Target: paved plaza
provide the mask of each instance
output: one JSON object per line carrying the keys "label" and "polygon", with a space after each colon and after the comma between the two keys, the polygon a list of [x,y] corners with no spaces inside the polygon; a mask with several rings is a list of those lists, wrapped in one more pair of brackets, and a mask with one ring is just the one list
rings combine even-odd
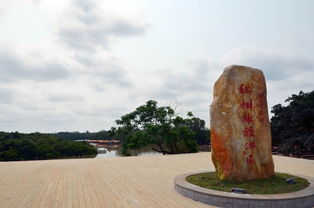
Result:
{"label": "paved plaza", "polygon": [[[189,172],[207,170],[214,171],[214,167],[211,161],[210,152],[201,153],[159,156],[128,157],[114,158],[90,159],[47,160],[43,161],[9,162],[0,162],[0,208],[45,208],[49,207],[64,208],[81,208],[85,207],[94,208],[104,207],[113,208],[121,207],[132,208],[144,208],[155,207],[172,208],[211,207],[201,203],[184,197],[175,191],[173,180],[175,176]],[[314,177],[314,160],[299,159],[279,156],[274,156],[275,168],[277,172],[283,172]]]}

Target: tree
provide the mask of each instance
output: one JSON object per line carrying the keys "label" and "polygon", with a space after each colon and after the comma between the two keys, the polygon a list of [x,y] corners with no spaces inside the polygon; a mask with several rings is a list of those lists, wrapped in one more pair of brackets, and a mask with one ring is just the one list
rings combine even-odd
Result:
{"label": "tree", "polygon": [[307,154],[314,154],[314,91],[307,93],[301,92],[297,95],[293,94],[293,95],[284,101],[290,103],[285,107],[280,104],[273,106],[272,111],[271,111],[274,115],[271,119],[271,126],[273,141],[273,145],[279,146],[279,151],[284,154],[292,154],[296,155]]}
{"label": "tree", "polygon": [[193,139],[200,145],[209,145],[209,141],[210,133],[209,129],[206,127],[205,126],[205,121],[199,118],[195,117],[194,116],[192,112],[188,112],[187,115],[189,118],[190,119],[185,119],[186,124],[194,133]]}
{"label": "tree", "polygon": [[175,111],[169,106],[159,107],[156,101],[150,100],[145,104],[140,106],[134,111],[123,116],[116,121],[118,127],[117,129],[113,128],[111,132],[115,132],[115,134],[124,135],[124,139],[122,143],[122,154],[126,155],[130,155],[134,154],[134,151],[139,150],[145,147],[151,147],[151,149],[165,154],[183,153],[192,152],[197,152],[197,143],[193,138],[195,134],[191,129],[194,117],[190,114],[190,119],[185,119],[175,114]]}

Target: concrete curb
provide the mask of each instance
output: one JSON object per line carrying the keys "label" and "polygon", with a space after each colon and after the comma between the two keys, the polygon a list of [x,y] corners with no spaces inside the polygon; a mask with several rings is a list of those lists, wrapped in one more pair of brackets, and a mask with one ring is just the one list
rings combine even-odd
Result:
{"label": "concrete curb", "polygon": [[286,208],[310,208],[314,207],[314,178],[306,176],[298,175],[297,176],[307,179],[310,183],[308,187],[300,191],[290,193],[282,194],[266,195],[244,194],[240,194],[225,192],[217,191],[204,188],[194,185],[186,181],[186,177],[195,174],[206,172],[209,171],[200,171],[196,172],[188,173],[179,175],[174,178],[175,188],[176,191],[184,196],[194,200],[202,202],[210,205],[222,207],[243,208],[260,208],[264,207],[271,208],[279,208],[277,207]]}

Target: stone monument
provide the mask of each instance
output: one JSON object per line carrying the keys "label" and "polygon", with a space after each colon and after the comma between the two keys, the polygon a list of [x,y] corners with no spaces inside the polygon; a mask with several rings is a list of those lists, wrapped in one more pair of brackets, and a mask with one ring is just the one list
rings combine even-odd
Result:
{"label": "stone monument", "polygon": [[215,166],[218,178],[222,180],[243,181],[271,177],[274,173],[274,167],[271,148],[271,137],[266,95],[266,85],[264,76],[262,71],[244,66],[233,65],[226,68],[223,73],[214,85],[214,93],[210,111],[211,138],[212,152],[212,159]]}

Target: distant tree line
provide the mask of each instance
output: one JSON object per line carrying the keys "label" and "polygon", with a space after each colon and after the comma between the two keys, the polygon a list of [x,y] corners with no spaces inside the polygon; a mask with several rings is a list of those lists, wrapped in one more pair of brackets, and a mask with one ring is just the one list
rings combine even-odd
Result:
{"label": "distant tree line", "polygon": [[85,142],[79,142],[58,138],[50,135],[37,133],[26,134],[22,134],[17,132],[8,133],[0,132],[0,161],[8,161],[31,160],[54,159],[66,158],[79,157],[93,157],[97,154],[97,150],[91,145]]}
{"label": "distant tree line", "polygon": [[50,133],[49,135],[63,139],[74,140],[105,140],[112,139],[112,138],[109,131],[101,130],[103,131],[95,132],[88,132],[90,131],[82,132],[77,132],[79,131],[71,132],[66,132]]}

